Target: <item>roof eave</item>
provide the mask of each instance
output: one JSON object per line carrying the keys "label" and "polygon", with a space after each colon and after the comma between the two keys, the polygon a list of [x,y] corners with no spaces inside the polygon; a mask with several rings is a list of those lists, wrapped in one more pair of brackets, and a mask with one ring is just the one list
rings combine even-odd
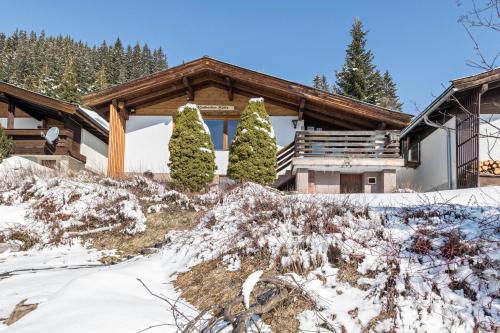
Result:
{"label": "roof eave", "polygon": [[419,124],[424,120],[424,117],[429,115],[442,105],[446,101],[448,100],[451,95],[459,90],[452,85],[451,85],[439,96],[423,111],[418,115],[414,119],[407,127],[402,130],[400,138],[404,138],[408,134]]}

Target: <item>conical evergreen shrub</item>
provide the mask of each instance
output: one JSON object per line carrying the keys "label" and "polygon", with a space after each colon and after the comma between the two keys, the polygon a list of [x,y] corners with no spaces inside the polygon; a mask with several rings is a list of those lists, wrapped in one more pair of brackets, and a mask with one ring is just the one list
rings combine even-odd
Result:
{"label": "conical evergreen shrub", "polygon": [[7,158],[10,153],[13,144],[12,142],[7,136],[0,126],[0,162],[5,158]]}
{"label": "conical evergreen shrub", "polygon": [[272,183],[276,179],[277,167],[276,153],[277,151],[276,140],[273,129],[269,121],[269,117],[265,109],[263,98],[252,98],[242,113],[236,132],[235,138],[231,144],[230,148],[228,170],[228,176],[234,180],[243,181],[250,181],[265,185]]}
{"label": "conical evergreen shrub", "polygon": [[169,164],[170,174],[175,185],[180,188],[193,191],[197,191],[201,189],[213,180],[216,167],[214,147],[210,135],[209,131],[203,120],[199,111],[195,104],[187,104],[178,110],[174,130],[169,143],[170,159]]}

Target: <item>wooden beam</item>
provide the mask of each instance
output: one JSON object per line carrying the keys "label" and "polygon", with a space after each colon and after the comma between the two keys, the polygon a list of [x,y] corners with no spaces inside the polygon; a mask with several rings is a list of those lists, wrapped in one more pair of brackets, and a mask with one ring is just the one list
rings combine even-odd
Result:
{"label": "wooden beam", "polygon": [[7,125],[7,129],[12,129],[14,128],[15,116],[15,103],[13,98],[8,97],[8,114]]}
{"label": "wooden beam", "polygon": [[129,114],[128,110],[126,106],[126,103],[122,101],[121,101],[117,103],[118,109],[118,111],[120,115],[124,120],[128,120],[129,118]]}
{"label": "wooden beam", "polygon": [[109,135],[108,158],[108,176],[113,177],[123,176],[124,171],[124,164],[125,142],[125,121],[118,111],[116,100],[114,100],[109,106],[109,114],[110,112],[109,121]]}
{"label": "wooden beam", "polygon": [[299,105],[298,114],[298,120],[302,120],[303,118],[304,110],[306,102],[306,101],[303,97],[300,101]]}
{"label": "wooden beam", "polygon": [[186,88],[187,93],[187,97],[188,101],[193,101],[194,99],[194,90],[192,86],[189,81],[188,77],[186,76],[184,76],[182,80],[185,88]]}
{"label": "wooden beam", "polygon": [[228,97],[229,101],[233,101],[233,89],[232,82],[230,77],[226,76],[225,78],[227,85],[228,93]]}
{"label": "wooden beam", "polygon": [[360,126],[338,119],[333,119],[330,117],[315,113],[308,113],[308,116],[312,118],[330,123],[351,130],[358,130],[367,129]]}

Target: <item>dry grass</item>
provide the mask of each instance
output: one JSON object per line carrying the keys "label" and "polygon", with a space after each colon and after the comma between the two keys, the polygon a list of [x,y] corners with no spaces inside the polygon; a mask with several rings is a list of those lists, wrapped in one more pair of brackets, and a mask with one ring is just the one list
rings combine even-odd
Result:
{"label": "dry grass", "polygon": [[[269,265],[269,258],[267,254],[261,254],[261,256],[251,257],[246,257],[242,260],[240,269],[236,271],[228,271],[220,258],[202,263],[194,267],[190,271],[179,274],[175,282],[175,286],[181,290],[181,297],[185,299],[195,306],[200,310],[206,309],[212,306],[225,305],[238,296],[242,285],[246,278],[253,272],[260,269],[264,270],[263,277],[270,277],[276,275],[277,271],[267,269]],[[270,312],[262,316],[263,321],[270,326],[273,331],[278,333],[299,332],[299,323],[296,318],[298,314],[310,308],[310,305],[300,298],[288,300]],[[258,294],[261,292],[257,288],[253,294]],[[243,310],[242,305],[238,305],[242,308],[236,310]],[[250,300],[255,303],[255,298]]]}
{"label": "dry grass", "polygon": [[121,256],[135,255],[139,254],[142,249],[152,247],[158,243],[163,243],[165,240],[165,235],[172,230],[186,230],[192,228],[199,223],[200,213],[182,210],[165,212],[154,213],[147,216],[146,229],[143,233],[138,233],[132,236],[117,232],[105,232],[94,235],[88,238],[94,248],[101,250],[108,249],[116,249]]}
{"label": "dry grass", "polygon": [[11,325],[13,324],[26,315],[36,309],[38,305],[37,303],[33,304],[25,304],[26,300],[26,298],[16,305],[14,309],[10,315],[4,323],[6,325]]}

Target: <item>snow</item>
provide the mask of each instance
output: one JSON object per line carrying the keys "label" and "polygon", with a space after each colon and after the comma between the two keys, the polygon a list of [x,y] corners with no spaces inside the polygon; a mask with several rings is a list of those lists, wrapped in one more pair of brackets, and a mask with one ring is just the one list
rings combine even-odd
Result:
{"label": "snow", "polygon": [[183,111],[187,108],[196,110],[198,118],[199,123],[202,125],[205,132],[210,135],[210,131],[208,127],[204,121],[202,117],[199,109],[197,105],[193,103],[188,103],[178,108],[178,112],[185,112]]}
{"label": "snow", "polygon": [[78,106],[80,107],[78,108],[94,120],[95,124],[96,123],[105,129],[109,131],[109,123],[96,112],[92,110],[82,106]]}
{"label": "snow", "polygon": [[13,172],[11,171],[25,170],[38,173],[44,173],[51,172],[51,169],[50,169],[30,160],[23,157],[17,156],[12,156],[0,162],[0,176],[8,176],[8,173]]}
{"label": "snow", "polygon": [[250,274],[247,278],[242,285],[241,292],[243,299],[244,304],[247,309],[250,307],[250,295],[263,273],[261,269]]}
{"label": "snow", "polygon": [[262,97],[253,97],[255,98],[251,98],[249,99],[249,103],[262,103],[264,102],[264,98]]}
{"label": "snow", "polygon": [[[139,257],[111,266],[98,265],[99,252],[77,243],[0,255],[0,317],[6,317],[20,300],[28,298],[28,302],[40,302],[39,307],[8,328],[0,326],[6,333],[39,332],[136,332],[158,324],[147,332],[177,332],[199,312],[179,296],[181,292],[173,286],[176,275],[204,261],[220,258],[229,270],[239,270],[246,259],[265,247],[269,255],[269,265],[280,264],[283,270],[296,263],[307,269],[303,275],[293,274],[293,278],[318,305],[317,310],[306,310],[298,316],[301,331],[328,332],[327,327],[358,333],[388,307],[388,287],[394,287],[395,316],[374,323],[375,331],[420,332],[450,331],[455,332],[472,332],[476,319],[487,332],[487,323],[498,323],[500,319],[500,305],[496,297],[499,275],[498,264],[491,260],[499,258],[498,239],[500,187],[421,193],[338,195],[283,195],[276,191],[253,184],[247,184],[225,192],[213,191],[191,199],[176,194],[174,198],[184,205],[203,204],[211,208],[205,211],[199,225],[191,230],[170,232],[166,237],[170,242],[158,253],[148,257]],[[463,241],[476,250],[453,259],[445,259],[440,251],[447,240],[447,234],[459,229]],[[10,205],[0,205],[0,225],[8,220],[14,223],[23,223],[22,215],[30,209],[29,203],[14,200]],[[428,254],[417,254],[410,249],[415,235],[424,231],[431,237],[432,248]],[[248,308],[251,293],[263,273],[259,270],[250,274],[240,288]],[[467,295],[470,291],[450,288],[452,279],[466,281],[476,296],[475,302]],[[353,282],[344,280],[341,262],[355,263]],[[167,302],[152,296],[137,279],[139,278],[154,292],[165,298]],[[336,259],[328,252],[334,246],[340,251]],[[1,272],[20,270],[13,275],[2,278]],[[116,183],[123,189],[133,186],[129,183]],[[166,190],[154,187],[162,199]],[[291,278],[288,273],[280,278]]]}

